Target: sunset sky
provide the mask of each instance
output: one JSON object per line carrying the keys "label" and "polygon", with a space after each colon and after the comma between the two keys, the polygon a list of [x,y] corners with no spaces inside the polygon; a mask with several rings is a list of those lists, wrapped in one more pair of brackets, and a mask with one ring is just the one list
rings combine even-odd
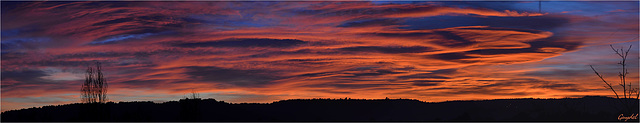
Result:
{"label": "sunset sky", "polygon": [[627,63],[630,74],[627,80],[637,87],[639,80],[638,64],[639,2],[542,2],[540,8],[538,2],[337,2],[68,2],[2,2],[1,8],[1,111],[39,106],[80,102],[80,91],[86,69],[96,61],[102,62],[105,75],[109,84],[108,96],[110,101],[151,101],[160,102],[178,100],[194,90],[203,98],[212,98],[228,102],[269,102],[286,99],[311,98],[408,98],[431,102],[454,100],[500,99],[509,98],[559,98],[592,95],[609,96],[613,94],[588,66],[593,65],[607,80],[617,85],[620,66],[615,64],[620,60],[608,45],[618,48],[632,46]]}

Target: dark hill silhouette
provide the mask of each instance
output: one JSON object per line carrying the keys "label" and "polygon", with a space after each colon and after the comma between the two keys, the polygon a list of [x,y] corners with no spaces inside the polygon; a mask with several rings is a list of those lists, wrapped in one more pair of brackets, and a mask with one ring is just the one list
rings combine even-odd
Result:
{"label": "dark hill silhouette", "polygon": [[[378,99],[374,100],[352,99],[298,99],[277,101],[272,103],[238,103],[234,104],[212,99],[186,99],[161,103],[145,102],[126,102],[98,104],[80,104],[80,103],[6,111],[1,114],[1,121],[152,121],[281,121],[618,121],[617,117],[622,113],[626,116],[630,115],[617,104],[618,99],[606,97],[587,96],[582,98],[548,99],[508,99],[465,101],[452,101],[436,103],[431,103],[408,99]],[[636,104],[631,112],[638,114],[638,100],[628,99]]]}

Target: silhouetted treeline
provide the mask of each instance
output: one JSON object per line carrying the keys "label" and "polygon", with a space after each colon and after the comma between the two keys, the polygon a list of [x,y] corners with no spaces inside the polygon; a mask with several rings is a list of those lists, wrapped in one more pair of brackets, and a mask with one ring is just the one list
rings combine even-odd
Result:
{"label": "silhouetted treeline", "polygon": [[[429,103],[407,99],[386,99],[372,100],[350,99],[299,99],[278,101],[273,103],[249,103],[233,104],[213,99],[185,99],[161,103],[145,102],[126,102],[98,104],[72,104],[7,111],[1,114],[2,121],[152,121],[281,121],[617,121],[620,114],[627,116],[638,113],[638,100],[630,100],[636,104],[632,112],[625,112],[622,106],[618,106],[615,98],[587,96],[583,98],[551,99],[508,99],[473,101],[453,101],[437,103]],[[637,122],[639,120],[628,120]]]}

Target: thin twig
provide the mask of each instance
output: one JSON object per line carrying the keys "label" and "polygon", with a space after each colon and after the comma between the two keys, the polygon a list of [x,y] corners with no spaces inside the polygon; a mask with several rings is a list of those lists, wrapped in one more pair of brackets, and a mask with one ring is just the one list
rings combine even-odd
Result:
{"label": "thin twig", "polygon": [[591,64],[590,66],[597,76],[608,86],[607,88],[611,89],[614,93],[616,95],[616,99],[617,97],[619,100],[619,97],[617,93],[613,88],[610,83],[609,83],[605,80],[603,78],[592,66]]}

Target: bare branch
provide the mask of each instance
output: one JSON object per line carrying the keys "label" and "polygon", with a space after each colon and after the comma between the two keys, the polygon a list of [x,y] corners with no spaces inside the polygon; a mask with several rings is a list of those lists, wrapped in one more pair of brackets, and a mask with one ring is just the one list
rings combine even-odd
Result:
{"label": "bare branch", "polygon": [[628,54],[628,53],[630,50],[632,46],[631,44],[625,54],[625,58]]}
{"label": "bare branch", "polygon": [[[614,48],[611,44],[610,46],[611,48],[618,56],[622,57],[625,56],[619,52],[625,52],[623,51],[618,52],[620,51],[619,50]],[[620,50],[622,50],[621,48]]]}
{"label": "bare branch", "polygon": [[590,66],[597,76],[608,86],[607,88],[612,90],[616,96],[616,98],[620,98],[619,97],[617,93],[613,88],[610,83],[609,83],[605,80],[603,78],[593,67],[591,64]]}

